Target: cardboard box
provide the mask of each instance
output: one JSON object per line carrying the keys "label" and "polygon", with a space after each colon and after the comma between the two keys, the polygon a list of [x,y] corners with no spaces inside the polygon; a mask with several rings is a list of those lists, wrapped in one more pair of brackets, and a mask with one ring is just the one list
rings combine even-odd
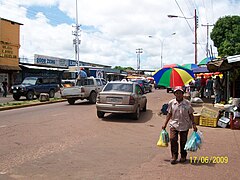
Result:
{"label": "cardboard box", "polygon": [[226,117],[221,117],[218,121],[217,125],[223,128],[226,128],[228,125],[230,121],[230,119]]}

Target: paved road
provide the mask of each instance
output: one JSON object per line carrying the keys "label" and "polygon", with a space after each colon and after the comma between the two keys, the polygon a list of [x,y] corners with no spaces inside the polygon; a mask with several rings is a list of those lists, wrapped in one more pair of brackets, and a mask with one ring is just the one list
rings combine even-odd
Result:
{"label": "paved road", "polygon": [[95,106],[82,101],[73,106],[69,105],[65,102],[5,111],[0,112],[0,142],[1,146],[0,151],[0,179],[97,179],[101,180],[130,179],[142,179],[146,180],[159,179],[238,179],[239,175],[240,159],[240,131],[235,131],[228,129],[200,127],[204,135],[204,143],[201,150],[195,153],[188,154],[195,157],[226,156],[230,159],[227,164],[217,164],[209,163],[191,164],[191,163],[172,165],[169,163],[170,157],[170,148],[158,148],[156,144],[165,116],[158,116],[157,114],[162,104],[171,99],[174,95],[165,93],[162,89],[148,94],[148,108],[147,112],[142,114],[140,120],[136,121],[132,120],[126,115],[107,115],[105,119],[101,120],[96,117],[96,111]]}

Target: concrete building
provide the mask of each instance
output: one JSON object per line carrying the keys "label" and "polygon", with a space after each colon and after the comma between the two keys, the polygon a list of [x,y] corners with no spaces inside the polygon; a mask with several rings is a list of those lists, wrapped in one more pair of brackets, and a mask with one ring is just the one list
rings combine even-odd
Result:
{"label": "concrete building", "polygon": [[23,24],[9,20],[0,17],[0,84],[1,86],[2,82],[6,80],[9,88],[12,85],[14,80],[17,73],[17,72],[22,69],[19,67],[19,58],[20,38],[20,25],[24,25]]}

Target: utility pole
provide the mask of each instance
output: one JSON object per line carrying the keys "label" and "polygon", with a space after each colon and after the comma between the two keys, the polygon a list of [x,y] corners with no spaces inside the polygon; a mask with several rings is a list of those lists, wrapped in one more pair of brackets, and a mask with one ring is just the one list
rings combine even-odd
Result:
{"label": "utility pole", "polygon": [[[184,18],[187,22],[187,19],[194,19],[194,46],[195,44],[194,49],[194,55],[195,53],[194,61],[196,65],[197,63],[197,34],[198,22],[198,18],[196,8],[194,11],[194,17],[188,18],[184,16],[170,15],[166,15],[170,18],[178,18],[176,17],[180,18]],[[192,28],[190,26],[189,24],[189,26],[192,31]]]}
{"label": "utility pole", "polygon": [[136,48],[137,58],[137,70],[140,75],[140,54],[143,53],[143,49],[142,48],[138,48],[137,50]]}
{"label": "utility pole", "polygon": [[212,24],[207,23],[206,25],[203,24],[201,25],[207,27],[207,38],[206,51],[206,57],[209,57],[209,53],[210,55],[209,50],[209,26],[215,26]]}
{"label": "utility pole", "polygon": [[194,17],[195,25],[194,30],[195,34],[194,32],[195,36],[195,45],[194,43],[195,47],[195,64],[197,64],[197,32],[198,22],[198,18],[196,13],[196,9],[195,9],[194,13]]}
{"label": "utility pole", "polygon": [[80,30],[81,25],[78,24],[78,11],[77,0],[76,1],[76,20],[75,31],[74,31],[71,33],[75,36],[73,40],[73,44],[75,47],[75,58],[77,65],[77,72],[79,73],[80,70],[79,65],[79,46],[81,42],[82,41],[78,38],[81,36],[81,28]]}

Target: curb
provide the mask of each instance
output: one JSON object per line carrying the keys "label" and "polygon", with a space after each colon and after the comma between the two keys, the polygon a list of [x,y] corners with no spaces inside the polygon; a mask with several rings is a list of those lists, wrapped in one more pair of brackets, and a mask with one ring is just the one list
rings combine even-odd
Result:
{"label": "curb", "polygon": [[17,105],[4,107],[0,107],[0,111],[15,109],[27,107],[42,105],[56,103],[60,102],[64,102],[68,100],[64,99],[61,99],[59,100],[53,101],[39,102],[34,103],[30,104]]}

